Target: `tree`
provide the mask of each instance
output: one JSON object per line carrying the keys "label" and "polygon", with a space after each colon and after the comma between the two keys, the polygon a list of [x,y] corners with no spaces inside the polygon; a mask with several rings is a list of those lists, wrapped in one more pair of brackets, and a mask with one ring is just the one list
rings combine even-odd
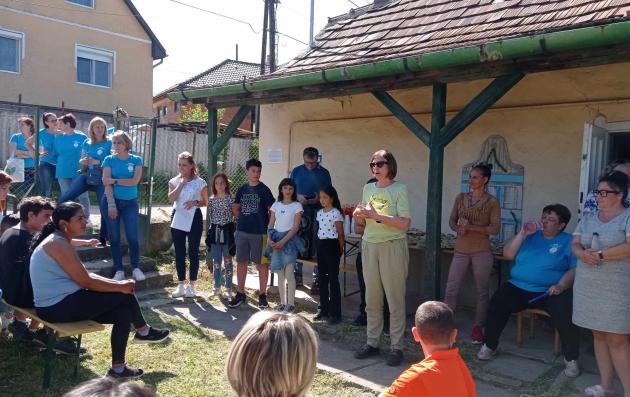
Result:
{"label": "tree", "polygon": [[[181,108],[180,114],[177,119],[177,122],[187,122],[196,121],[207,122],[208,118],[208,114],[207,109],[203,104],[192,104],[190,105],[182,105]],[[225,109],[218,109],[218,117],[219,119],[224,115]]]}

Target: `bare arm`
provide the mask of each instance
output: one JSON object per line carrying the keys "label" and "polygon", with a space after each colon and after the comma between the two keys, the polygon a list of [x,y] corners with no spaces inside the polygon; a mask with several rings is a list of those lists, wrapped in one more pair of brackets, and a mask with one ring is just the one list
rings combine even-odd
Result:
{"label": "bare arm", "polygon": [[[343,253],[345,248],[345,240],[344,225],[343,221],[339,220],[335,222],[335,227],[338,234],[339,238],[338,237],[341,252]],[[355,226],[356,228],[356,224],[355,222]]]}
{"label": "bare arm", "polygon": [[95,277],[86,270],[75,251],[67,241],[57,241],[48,242],[44,247],[45,252],[54,259],[65,272],[81,287],[90,290],[100,292],[119,292],[131,294],[134,290],[135,284],[134,280],[118,281],[110,280],[99,276]]}
{"label": "bare arm", "polygon": [[572,268],[566,272],[556,285],[550,287],[548,291],[550,295],[557,295],[572,287],[575,277],[576,269]]}
{"label": "bare arm", "polygon": [[238,218],[240,214],[240,211],[241,207],[240,203],[234,203],[232,206],[232,211],[235,218]]}
{"label": "bare arm", "polygon": [[574,235],[571,246],[573,254],[579,259],[586,264],[590,265],[595,266],[599,264],[599,259],[597,253],[591,250],[585,250],[581,243],[581,235]]}
{"label": "bare arm", "polygon": [[180,194],[187,182],[188,181],[184,178],[180,177],[179,182],[179,183],[174,187],[169,184],[168,199],[169,203],[174,203],[178,199]]}
{"label": "bare arm", "polygon": [[141,179],[142,175],[142,166],[136,166],[134,172],[133,178],[125,178],[127,179],[119,178],[115,179],[111,178],[111,171],[106,183],[105,174],[103,174],[103,180],[104,184],[112,184],[116,181],[118,185],[125,186],[133,186],[138,185]]}
{"label": "bare arm", "polygon": [[[103,175],[102,179],[105,187],[105,194],[107,202],[108,210],[108,214],[111,219],[117,219],[117,210],[114,197],[113,188],[111,182],[111,167],[103,167]],[[105,183],[106,180],[111,183]]]}
{"label": "bare arm", "polygon": [[458,231],[458,210],[459,204],[459,194],[456,198],[454,203],[452,209],[449,219],[449,226],[453,231],[457,233]]}
{"label": "bare arm", "polygon": [[[275,213],[274,211],[270,211],[269,213],[269,217],[268,230],[271,229],[273,229],[275,224]],[[268,242],[271,243],[269,244],[274,243],[268,235]]]}
{"label": "bare arm", "polygon": [[504,245],[503,250],[503,256],[509,260],[513,260],[517,254],[522,244],[527,236],[523,227],[521,230],[510,240]]}

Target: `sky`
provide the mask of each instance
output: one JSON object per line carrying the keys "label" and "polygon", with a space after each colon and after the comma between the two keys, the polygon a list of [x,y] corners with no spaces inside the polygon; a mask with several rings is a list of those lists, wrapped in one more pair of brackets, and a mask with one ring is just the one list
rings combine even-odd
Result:
{"label": "sky", "polygon": [[[238,44],[239,61],[260,63],[264,0],[133,0],[133,2],[167,51],[168,57],[164,59],[164,63],[154,69],[153,93],[158,93],[221,62],[227,58],[235,59]],[[278,38],[278,53],[279,63],[285,63],[306,49],[309,37],[310,0],[280,0],[277,10],[278,31],[304,42],[304,44],[280,34]],[[371,3],[371,0],[315,0],[315,34],[326,25],[328,17],[336,16],[347,12],[351,9]],[[252,26],[188,7],[178,3],[183,3],[245,21]]]}

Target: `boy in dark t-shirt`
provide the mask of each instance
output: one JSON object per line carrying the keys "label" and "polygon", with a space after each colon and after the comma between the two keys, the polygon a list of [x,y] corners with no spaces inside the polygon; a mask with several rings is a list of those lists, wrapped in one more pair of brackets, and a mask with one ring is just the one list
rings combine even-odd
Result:
{"label": "boy in dark t-shirt", "polygon": [[246,162],[246,172],[249,182],[239,187],[235,195],[233,211],[237,219],[235,239],[237,268],[237,281],[238,291],[228,306],[234,308],[239,306],[246,301],[245,290],[245,284],[247,272],[247,265],[251,262],[255,264],[259,273],[259,308],[267,307],[266,291],[269,265],[261,263],[263,237],[267,232],[267,228],[269,216],[269,209],[275,200],[271,191],[264,183],[260,182],[260,177],[262,165],[258,159],[251,159]]}

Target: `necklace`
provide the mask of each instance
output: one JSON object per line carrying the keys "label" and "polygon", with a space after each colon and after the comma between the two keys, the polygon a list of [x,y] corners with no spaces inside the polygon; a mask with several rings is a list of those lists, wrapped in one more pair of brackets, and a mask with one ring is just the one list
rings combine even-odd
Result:
{"label": "necklace", "polygon": [[470,192],[468,196],[469,206],[470,207],[474,206],[477,204],[483,199],[483,194],[482,196],[475,199],[472,192]]}

